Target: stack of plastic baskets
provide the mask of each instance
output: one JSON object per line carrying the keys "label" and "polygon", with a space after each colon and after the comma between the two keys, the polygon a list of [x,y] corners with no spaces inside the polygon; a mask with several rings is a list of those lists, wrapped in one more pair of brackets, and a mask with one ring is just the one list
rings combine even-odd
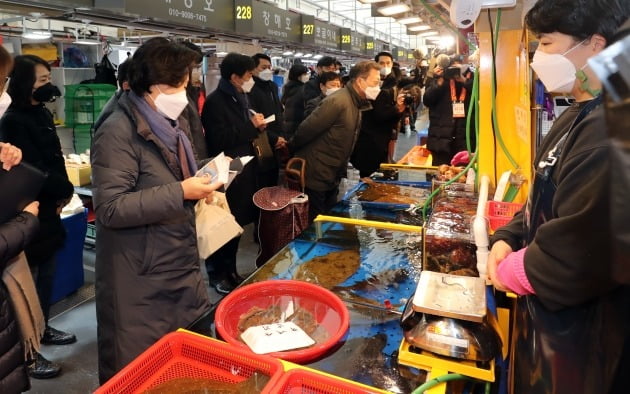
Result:
{"label": "stack of plastic baskets", "polygon": [[491,230],[494,231],[507,224],[511,221],[514,215],[522,208],[523,204],[517,203],[504,202],[494,201],[487,201],[487,216]]}
{"label": "stack of plastic baskets", "polygon": [[73,128],[74,134],[74,147],[76,152],[83,152],[90,147],[93,130],[93,125],[108,101],[114,94],[116,90],[115,86],[107,84],[78,84],[78,85],[65,85],[65,123],[66,127]]}

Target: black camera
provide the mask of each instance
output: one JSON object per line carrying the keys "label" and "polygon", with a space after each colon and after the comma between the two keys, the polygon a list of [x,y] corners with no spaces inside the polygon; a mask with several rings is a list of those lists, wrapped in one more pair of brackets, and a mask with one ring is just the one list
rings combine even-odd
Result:
{"label": "black camera", "polygon": [[409,106],[413,105],[415,101],[415,99],[413,95],[409,94],[405,94],[404,99],[404,105]]}
{"label": "black camera", "polygon": [[461,68],[458,66],[451,66],[446,69],[443,74],[444,78],[449,79],[455,79],[462,76],[461,72]]}

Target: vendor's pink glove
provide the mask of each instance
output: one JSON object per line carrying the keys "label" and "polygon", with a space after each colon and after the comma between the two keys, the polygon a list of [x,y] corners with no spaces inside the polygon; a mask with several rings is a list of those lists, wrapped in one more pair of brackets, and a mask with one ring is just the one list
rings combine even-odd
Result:
{"label": "vendor's pink glove", "polygon": [[509,290],[519,295],[523,295],[536,294],[526,275],[524,267],[524,255],[527,249],[526,247],[515,252],[510,253],[507,257],[500,262],[497,269],[497,274],[499,281],[503,283]]}
{"label": "vendor's pink glove", "polygon": [[469,163],[470,159],[468,151],[463,151],[456,153],[453,157],[450,163],[453,166],[463,165],[467,165]]}

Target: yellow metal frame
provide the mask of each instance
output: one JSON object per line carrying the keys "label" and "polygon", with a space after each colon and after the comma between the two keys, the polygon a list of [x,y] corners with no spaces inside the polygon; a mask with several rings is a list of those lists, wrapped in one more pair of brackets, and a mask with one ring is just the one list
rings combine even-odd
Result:
{"label": "yellow metal frame", "polygon": [[[450,358],[441,356],[425,351],[418,353],[410,351],[410,345],[404,338],[399,348],[399,354],[398,359],[401,364],[428,371],[427,381],[428,380],[450,373],[458,373],[473,378],[489,382],[495,382],[495,365],[494,360],[490,362],[490,367],[487,369],[477,367],[476,362],[463,360],[457,360]],[[509,309],[503,308],[497,308],[497,316],[503,342],[502,351],[503,358],[506,360],[510,342],[509,337],[510,314]],[[444,394],[446,391],[446,383],[441,383],[426,391],[429,394]]]}
{"label": "yellow metal frame", "polygon": [[370,227],[389,230],[408,232],[422,232],[423,228],[421,226],[417,226],[394,223],[369,220],[347,218],[341,217],[322,215],[318,215],[314,220],[315,223],[328,222],[346,224]]}

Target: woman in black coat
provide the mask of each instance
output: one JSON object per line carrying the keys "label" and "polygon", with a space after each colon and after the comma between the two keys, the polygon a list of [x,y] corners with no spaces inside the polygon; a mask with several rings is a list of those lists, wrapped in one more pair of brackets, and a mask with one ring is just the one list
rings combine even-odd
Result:
{"label": "woman in black coat", "polygon": [[[218,88],[207,97],[202,113],[202,123],[205,129],[209,155],[214,156],[222,152],[231,157],[240,157],[254,154],[252,142],[265,127],[263,114],[255,114],[250,110],[247,95],[255,83],[251,73],[256,66],[252,58],[231,52],[224,59],[220,66],[221,78]],[[242,227],[258,219],[258,209],[253,205],[252,197],[259,187],[257,162],[254,160],[245,166],[243,170],[230,185],[226,192],[226,197],[233,215]],[[206,260],[207,269],[211,272],[211,280],[218,282],[216,288],[218,292],[225,294],[232,290],[239,282],[236,270],[236,257],[240,237],[236,237],[218,250]]]}
{"label": "woman in black coat", "polygon": [[[8,290],[2,280],[0,280],[0,350],[0,392],[5,394],[20,393],[30,388],[30,383],[28,378],[23,344]],[[9,261],[23,251],[25,246],[36,233],[38,228],[38,202],[31,202],[23,211],[5,223],[0,224],[0,276],[4,273]],[[0,157],[3,167],[0,171],[4,171],[19,163],[21,159],[21,151],[8,143],[0,143]],[[0,47],[0,52],[4,51]]]}
{"label": "woman in black coat", "polygon": [[296,64],[291,67],[289,71],[288,82],[284,85],[282,95],[281,102],[284,106],[284,132],[287,140],[291,138],[304,118],[305,105],[303,91],[303,86],[309,79],[308,69],[304,66],[300,64]]}
{"label": "woman in black coat", "polygon": [[[42,343],[59,345],[72,343],[76,341],[75,335],[57,330],[48,325],[52,287],[56,269],[55,254],[64,245],[66,234],[59,215],[63,206],[69,201],[74,191],[66,172],[60,141],[57,135],[52,115],[44,105],[60,95],[58,88],[51,84],[50,66],[41,58],[31,55],[24,55],[15,57],[8,93],[12,99],[12,103],[8,110],[0,121],[0,139],[16,146],[23,151],[23,160],[49,174],[38,197],[40,204],[40,230],[25,250],[28,261],[35,278],[36,287],[46,324],[46,328]],[[30,372],[32,376],[38,378],[51,377],[49,373],[37,369]],[[46,369],[54,367],[49,362]]]}

